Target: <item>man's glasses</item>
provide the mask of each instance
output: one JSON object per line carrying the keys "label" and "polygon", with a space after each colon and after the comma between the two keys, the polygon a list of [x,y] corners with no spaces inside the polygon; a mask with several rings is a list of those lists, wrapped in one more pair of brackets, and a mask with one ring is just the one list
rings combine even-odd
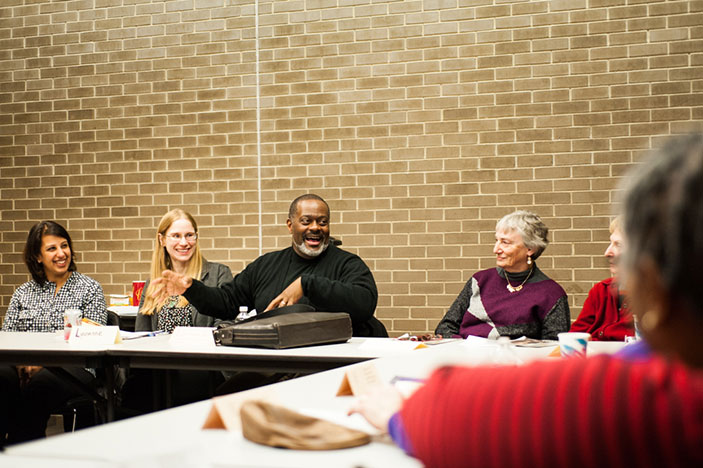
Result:
{"label": "man's glasses", "polygon": [[176,242],[180,242],[184,237],[186,241],[190,242],[194,242],[196,241],[198,236],[197,233],[187,233],[183,235],[179,233],[172,233],[165,236],[172,241]]}

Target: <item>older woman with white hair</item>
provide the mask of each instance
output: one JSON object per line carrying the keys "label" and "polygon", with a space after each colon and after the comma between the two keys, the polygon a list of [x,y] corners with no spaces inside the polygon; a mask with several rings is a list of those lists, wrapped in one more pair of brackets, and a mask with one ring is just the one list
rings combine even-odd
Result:
{"label": "older woman with white hair", "polygon": [[524,336],[536,339],[556,339],[558,333],[568,331],[570,323],[570,317],[567,294],[559,284],[549,278],[537,267],[536,261],[548,245],[548,229],[539,216],[529,211],[519,210],[505,216],[496,224],[496,241],[493,252],[496,256],[496,268],[479,271],[473,275],[438,325],[435,332],[445,337],[466,337],[470,335],[492,338],[507,336],[514,338]]}

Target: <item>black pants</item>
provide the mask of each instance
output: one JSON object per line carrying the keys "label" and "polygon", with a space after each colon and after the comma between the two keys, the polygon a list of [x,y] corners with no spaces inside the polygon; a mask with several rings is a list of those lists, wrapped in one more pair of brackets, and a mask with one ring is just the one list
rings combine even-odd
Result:
{"label": "black pants", "polygon": [[[131,369],[122,390],[122,402],[120,410],[125,416],[129,416],[146,413],[169,407],[182,405],[211,398],[214,394],[214,389],[222,383],[223,379],[220,373],[211,371],[173,370]],[[170,395],[170,401],[167,401],[166,394]]]}
{"label": "black pants", "polygon": [[[44,437],[49,416],[64,405],[70,399],[81,395],[80,391],[73,385],[55,375],[47,369],[42,369],[31,378],[24,386],[20,387],[20,381],[16,368],[12,366],[1,366],[0,371],[0,446],[27,441]],[[90,385],[94,384],[95,377],[84,368],[76,367],[68,367],[63,369],[85,384]]]}
{"label": "black pants", "polygon": [[251,389],[291,379],[298,377],[303,374],[293,373],[272,373],[245,371],[222,371],[225,380],[216,390],[216,395],[219,396]]}

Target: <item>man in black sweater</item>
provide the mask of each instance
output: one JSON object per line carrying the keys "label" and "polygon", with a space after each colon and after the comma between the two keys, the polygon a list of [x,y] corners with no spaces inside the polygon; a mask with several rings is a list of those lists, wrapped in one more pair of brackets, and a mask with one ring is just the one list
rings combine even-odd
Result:
{"label": "man in black sweater", "polygon": [[292,246],[282,250],[264,254],[250,264],[230,282],[218,287],[208,287],[198,280],[168,271],[163,272],[163,277],[154,281],[163,284],[162,294],[175,295],[183,294],[201,312],[221,319],[230,320],[237,316],[240,305],[261,312],[298,303],[311,304],[317,311],[334,312],[347,312],[351,317],[354,336],[387,336],[385,328],[374,316],[378,294],[372,273],[358,256],[340,249],[330,242],[329,205],[320,197],[312,193],[295,198],[290,207],[287,225],[292,237]]}

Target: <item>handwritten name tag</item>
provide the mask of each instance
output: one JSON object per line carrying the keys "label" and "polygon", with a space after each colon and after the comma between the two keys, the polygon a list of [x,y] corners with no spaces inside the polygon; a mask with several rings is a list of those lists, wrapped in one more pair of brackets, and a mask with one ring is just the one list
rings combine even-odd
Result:
{"label": "handwritten name tag", "polygon": [[71,333],[69,337],[69,343],[84,344],[105,344],[105,345],[121,343],[120,331],[118,326],[97,326],[83,325],[71,328]]}
{"label": "handwritten name tag", "polygon": [[359,364],[353,365],[346,371],[342,381],[338,389],[336,396],[343,396],[352,395],[359,396],[371,392],[373,389],[382,385],[381,377],[375,365],[371,362],[366,362]]}

